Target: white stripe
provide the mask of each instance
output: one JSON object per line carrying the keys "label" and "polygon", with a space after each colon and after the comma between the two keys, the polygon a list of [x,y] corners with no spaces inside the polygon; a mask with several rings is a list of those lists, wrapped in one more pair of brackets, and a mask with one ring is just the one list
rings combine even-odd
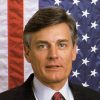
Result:
{"label": "white stripe", "polygon": [[[27,22],[34,13],[38,10],[39,6],[39,0],[24,0],[24,26],[25,26]],[[30,74],[31,73],[33,72],[31,65],[24,59],[24,79],[26,80]]]}
{"label": "white stripe", "polygon": [[2,92],[8,89],[8,28],[7,23],[8,25],[7,20],[7,0],[0,0],[0,92]]}

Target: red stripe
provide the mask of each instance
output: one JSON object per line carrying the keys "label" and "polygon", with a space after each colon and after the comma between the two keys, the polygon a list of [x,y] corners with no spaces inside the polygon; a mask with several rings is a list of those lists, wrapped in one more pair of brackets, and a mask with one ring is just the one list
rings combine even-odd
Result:
{"label": "red stripe", "polygon": [[8,67],[9,65],[8,72],[8,87],[11,88],[12,88],[21,84],[22,82],[23,84],[24,78],[24,71],[23,64],[24,66],[23,61],[24,63],[23,54],[23,46],[22,42],[23,26],[23,0],[8,0]]}

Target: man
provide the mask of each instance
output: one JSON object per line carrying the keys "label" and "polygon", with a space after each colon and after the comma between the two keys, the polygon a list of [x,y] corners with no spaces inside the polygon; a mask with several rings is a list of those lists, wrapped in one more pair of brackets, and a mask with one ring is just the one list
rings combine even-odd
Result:
{"label": "man", "polygon": [[68,81],[68,78],[70,74],[72,67],[72,63],[76,58],[77,38],[77,34],[75,22],[71,16],[67,15],[65,11],[63,9],[56,7],[49,7],[51,8],[47,8],[41,9],[34,14],[25,27],[24,32],[24,42],[25,56],[28,62],[31,63],[34,73],[28,79],[25,83],[18,87],[5,92],[0,94],[0,100],[100,100],[100,94],[96,92],[86,88],[79,86],[73,84]]}

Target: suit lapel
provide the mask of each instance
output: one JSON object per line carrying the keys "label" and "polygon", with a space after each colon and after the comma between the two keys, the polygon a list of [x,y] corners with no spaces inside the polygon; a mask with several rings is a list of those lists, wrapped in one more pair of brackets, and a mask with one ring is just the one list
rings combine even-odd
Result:
{"label": "suit lapel", "polygon": [[[33,82],[34,74],[31,74],[29,78],[27,80],[23,85],[23,87],[24,91],[23,89],[24,96],[23,94],[24,98],[23,96],[24,100],[36,100],[33,92],[32,87],[35,88],[33,86]],[[69,85],[73,94],[74,98],[74,100],[82,100],[84,99],[81,99],[80,93],[77,91],[77,86],[73,85],[70,81],[69,84]],[[25,97],[25,95],[26,95],[26,96]]]}
{"label": "suit lapel", "polygon": [[[23,93],[24,93],[22,98],[24,98],[24,100],[36,100],[33,92],[32,87],[35,88],[33,86],[33,82],[34,74],[31,74],[29,78],[27,80],[23,85],[22,88],[23,86]],[[70,82],[69,81],[69,85],[74,97],[74,100],[84,100],[84,96],[83,98],[82,93],[81,94],[78,90],[78,88],[81,89],[76,85],[75,85]]]}
{"label": "suit lapel", "polygon": [[74,97],[74,100],[84,100],[84,97],[83,99],[82,95],[78,90],[78,86],[73,84],[70,82],[69,81],[69,85],[71,90]]}
{"label": "suit lapel", "polygon": [[32,73],[29,78],[27,80],[22,86],[23,98],[22,96],[23,99],[21,100],[36,100],[32,89],[33,85],[33,81],[34,75]]}

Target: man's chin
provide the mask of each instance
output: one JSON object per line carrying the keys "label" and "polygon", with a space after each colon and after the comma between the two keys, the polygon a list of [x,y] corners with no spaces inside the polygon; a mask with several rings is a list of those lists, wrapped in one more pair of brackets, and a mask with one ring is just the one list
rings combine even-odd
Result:
{"label": "man's chin", "polygon": [[51,77],[53,76],[50,77],[45,80],[50,83],[60,83],[65,81],[66,80],[68,79],[60,76],[57,76],[53,77],[55,76]]}

